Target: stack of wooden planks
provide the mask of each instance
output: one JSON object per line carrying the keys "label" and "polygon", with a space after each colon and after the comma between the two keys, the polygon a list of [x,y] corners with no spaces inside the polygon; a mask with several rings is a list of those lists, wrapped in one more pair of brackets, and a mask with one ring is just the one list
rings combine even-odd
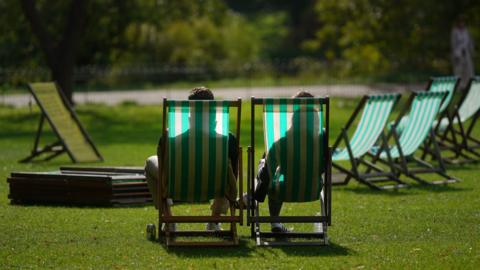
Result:
{"label": "stack of wooden planks", "polygon": [[91,205],[130,205],[151,203],[152,199],[145,178],[143,168],[121,167],[61,167],[59,171],[47,172],[12,172],[10,176],[7,180],[10,190],[9,198],[13,204],[33,204],[37,203],[44,204]]}

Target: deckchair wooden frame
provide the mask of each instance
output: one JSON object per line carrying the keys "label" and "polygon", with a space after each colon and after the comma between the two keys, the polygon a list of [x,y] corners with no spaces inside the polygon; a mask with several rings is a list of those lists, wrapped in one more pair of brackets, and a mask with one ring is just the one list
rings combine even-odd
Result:
{"label": "deckchair wooden frame", "polygon": [[[343,141],[348,152],[351,168],[350,170],[333,161],[331,165],[342,173],[346,175],[344,181],[340,182],[333,182],[333,185],[344,185],[348,184],[351,178],[352,178],[363,184],[364,184],[373,189],[379,190],[403,188],[404,187],[408,187],[408,184],[398,178],[392,165],[391,158],[387,151],[387,155],[390,162],[388,162],[390,171],[387,171],[364,158],[365,154],[355,159],[351,146],[348,131],[360,113],[371,96],[365,95],[360,101],[349,119],[339,135],[332,148],[334,152],[338,145]],[[383,145],[387,145],[387,140],[384,132],[382,132],[377,140]],[[373,171],[375,172],[361,172],[360,164]],[[398,95],[395,100],[392,109],[394,108],[401,96],[402,95]],[[378,183],[384,183],[386,182],[395,182],[391,185],[378,185]]]}
{"label": "deckchair wooden frame", "polygon": [[[435,131],[437,135],[439,146],[441,151],[451,151],[454,155],[451,157],[442,157],[445,162],[454,164],[476,162],[480,160],[480,153],[475,149],[480,148],[480,140],[474,138],[471,134],[476,123],[480,115],[480,110],[477,110],[475,114],[471,117],[470,125],[464,126],[469,119],[461,121],[460,109],[468,96],[469,92],[474,81],[479,80],[479,77],[470,79],[466,89],[469,90],[463,92],[462,95],[457,104],[452,104],[451,108],[443,113],[439,118],[435,127]],[[442,119],[447,119],[447,126],[443,131],[441,128]],[[422,157],[423,158],[430,154],[425,147]]]}
{"label": "deckchair wooden frame", "polygon": [[[255,201],[253,196],[255,185],[255,106],[264,105],[264,98],[251,97],[251,144],[248,148],[247,183],[248,200],[247,201],[247,226],[250,225],[251,232],[251,236],[255,241],[257,246],[309,246],[328,245],[327,227],[331,225],[331,191],[332,187],[331,178],[331,149],[328,145],[329,127],[329,96],[322,98],[308,98],[314,99],[317,104],[325,105],[325,137],[327,147],[324,153],[325,165],[325,175],[323,191],[323,198],[320,199],[320,208],[322,212],[322,216],[280,216],[276,217],[268,216],[260,216],[259,209],[259,202]],[[290,223],[322,223],[322,232],[305,232],[301,233],[297,232],[278,233],[261,231],[260,224],[273,222]],[[301,238],[311,240],[301,242],[291,241],[296,238]],[[270,241],[267,239],[275,239]]]}
{"label": "deckchair wooden frame", "polygon": [[[383,146],[379,148],[376,154],[369,154],[372,158],[372,163],[380,162],[389,166],[393,166],[398,176],[403,174],[421,184],[427,185],[438,184],[445,184],[459,182],[460,180],[447,174],[443,160],[440,153],[440,149],[435,134],[433,126],[428,131],[429,135],[424,139],[423,146],[434,155],[435,159],[438,163],[437,168],[427,161],[416,157],[413,154],[409,156],[405,156],[403,152],[399,134],[396,130],[396,126],[407,113],[410,109],[415,98],[418,94],[418,92],[412,92],[406,104],[407,104],[398,116],[391,128],[389,133],[387,136],[387,141],[393,138],[395,146],[397,147],[399,154],[399,158],[393,158],[393,162],[381,158],[381,154],[384,150],[390,156],[390,146]],[[429,173],[435,173],[445,179],[439,180],[429,181],[418,176],[418,174],[426,174]],[[410,168],[409,165],[413,162],[422,168]],[[444,101],[446,94],[442,98],[442,103]]]}
{"label": "deckchair wooden frame", "polygon": [[[239,214],[235,215],[236,207],[234,202],[230,202],[229,210],[230,216],[176,216],[165,210],[167,205],[167,198],[162,198],[162,194],[165,194],[161,181],[157,181],[157,189],[160,195],[158,211],[159,215],[158,224],[159,243],[164,243],[167,247],[174,246],[207,246],[211,247],[232,246],[237,246],[239,243],[237,231],[237,223],[243,226],[243,203],[238,204]],[[230,223],[230,229],[227,231],[193,231],[189,230],[181,231],[170,231],[169,223],[205,223],[207,222],[217,222]],[[229,108],[235,107],[237,112],[236,121],[236,128],[235,135],[240,143],[241,104],[241,100],[239,97],[236,101],[227,101]],[[157,149],[157,155],[159,159],[159,177],[166,177],[167,170],[162,168],[163,164],[162,160],[166,157],[166,152],[164,142],[167,140],[162,140]],[[243,175],[242,148],[239,147],[237,180],[239,195],[243,194]],[[223,239],[216,241],[178,241],[176,237],[213,237]],[[163,98],[163,128],[162,137],[167,139],[167,99]],[[166,224],[164,230],[162,230],[162,224]]]}
{"label": "deckchair wooden frame", "polygon": [[[77,159],[61,135],[52,119],[44,106],[40,100],[31,84],[28,84],[28,89],[32,95],[41,110],[41,113],[32,151],[29,156],[19,161],[21,163],[29,162],[41,155],[48,154],[43,160],[46,161],[50,160],[66,152],[72,161],[76,163],[81,161]],[[84,128],[81,124],[75,112],[63,93],[60,89],[58,85],[54,83],[57,92],[63,104],[70,114],[73,120],[78,127],[85,139],[92,148],[98,159],[98,161],[103,161],[103,158],[93,142]],[[46,119],[57,138],[57,141],[51,143],[39,148],[39,144],[45,120]]]}

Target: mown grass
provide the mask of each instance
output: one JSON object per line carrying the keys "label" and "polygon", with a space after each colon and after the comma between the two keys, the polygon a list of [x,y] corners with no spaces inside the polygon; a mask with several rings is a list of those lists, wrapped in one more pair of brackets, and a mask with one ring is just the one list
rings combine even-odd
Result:
{"label": "mown grass", "polygon": [[[25,206],[9,204],[6,179],[11,171],[45,171],[57,169],[60,165],[69,164],[68,158],[63,156],[47,163],[20,164],[16,161],[27,155],[32,145],[39,114],[35,107],[31,112],[28,108],[16,109],[0,106],[0,179],[0,232],[0,264],[2,269],[17,268],[103,269],[107,268],[122,269],[145,268],[202,269],[206,268],[309,269],[327,268],[354,269],[452,268],[477,269],[480,265],[480,203],[478,173],[480,165],[450,166],[448,172],[464,181],[447,186],[424,187],[413,184],[413,188],[394,192],[376,192],[354,182],[345,187],[335,187],[333,191],[333,224],[329,231],[331,245],[327,247],[304,247],[256,248],[253,241],[249,239],[249,227],[240,227],[241,245],[236,248],[211,249],[207,248],[170,248],[145,240],[145,224],[156,222],[157,214],[152,206],[126,207],[87,207],[35,205]],[[161,106],[137,106],[131,104],[113,107],[98,105],[84,105],[77,109],[80,117],[105,159],[105,163],[92,165],[142,166],[146,157],[154,154],[161,128]],[[332,129],[331,144],[355,106],[357,100],[333,99],[331,124]],[[286,214],[308,214],[316,212],[317,203],[307,203],[298,205],[287,204],[282,211]],[[249,144],[250,116],[248,103],[243,108],[241,145],[245,147]],[[180,205],[173,209],[179,212],[208,212],[208,205]],[[261,155],[261,134],[257,133],[257,155]],[[295,224],[295,230],[306,229],[310,227]],[[262,126],[258,118],[256,125]]]}

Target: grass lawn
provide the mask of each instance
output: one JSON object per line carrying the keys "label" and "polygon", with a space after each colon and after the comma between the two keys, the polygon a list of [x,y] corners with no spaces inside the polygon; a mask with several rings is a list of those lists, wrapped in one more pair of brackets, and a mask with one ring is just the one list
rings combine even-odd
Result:
{"label": "grass lawn", "polygon": [[[444,268],[478,269],[480,265],[480,183],[478,179],[479,165],[449,166],[449,173],[464,181],[447,186],[425,187],[414,184],[412,188],[395,192],[376,192],[354,182],[345,187],[335,187],[333,191],[332,226],[329,231],[330,246],[320,247],[256,248],[253,241],[249,239],[249,227],[239,227],[241,239],[240,247],[219,249],[199,248],[167,248],[145,239],[145,225],[157,221],[157,213],[152,206],[105,208],[50,206],[32,206],[10,205],[6,180],[11,171],[49,171],[70,163],[66,155],[47,163],[20,164],[16,162],[28,154],[32,146],[39,114],[38,109],[0,107],[0,202],[0,269],[20,268],[101,269],[107,268],[122,269],[144,268],[169,269],[242,268],[271,269],[298,268],[309,269],[329,268],[344,269],[364,269],[379,268],[383,269],[424,268],[433,269]],[[161,106],[139,106],[130,104],[113,107],[98,105],[85,105],[78,108],[78,114],[106,160],[101,166],[142,166],[147,156],[154,154],[161,128]],[[357,100],[333,99],[331,120],[332,126],[331,144],[354,108]],[[306,203],[297,205],[287,204],[282,211],[286,214],[310,214],[317,211],[318,203]],[[243,109],[241,145],[245,147],[249,144],[249,107],[247,103]],[[208,212],[208,204],[191,206],[179,205],[173,209],[179,212]],[[257,156],[262,152],[260,145],[262,138],[259,132],[256,152]],[[296,230],[311,228],[294,224]],[[475,133],[480,136],[480,126]],[[256,124],[262,126],[259,118]]]}

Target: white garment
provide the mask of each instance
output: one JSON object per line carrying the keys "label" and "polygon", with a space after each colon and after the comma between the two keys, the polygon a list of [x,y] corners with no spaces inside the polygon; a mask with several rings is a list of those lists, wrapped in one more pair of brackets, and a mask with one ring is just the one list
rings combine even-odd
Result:
{"label": "white garment", "polygon": [[452,60],[454,74],[460,78],[460,89],[464,89],[467,85],[469,80],[474,76],[474,68],[472,59],[474,51],[474,45],[469,33],[466,28],[455,27],[452,29],[451,36]]}

